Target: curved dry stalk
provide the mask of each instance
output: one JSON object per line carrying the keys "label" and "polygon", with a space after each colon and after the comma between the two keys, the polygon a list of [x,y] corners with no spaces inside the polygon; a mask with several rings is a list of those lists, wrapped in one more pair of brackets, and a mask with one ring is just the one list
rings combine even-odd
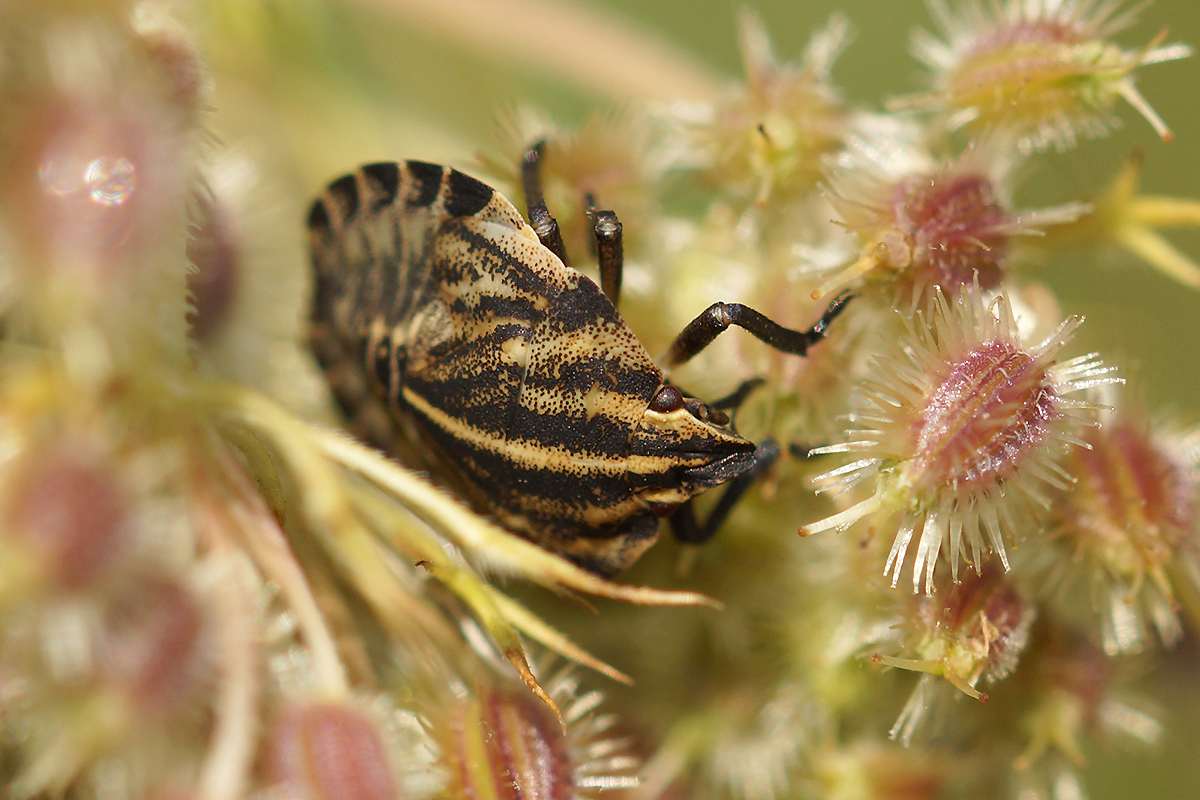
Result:
{"label": "curved dry stalk", "polygon": [[447,586],[470,605],[473,599],[459,594],[458,590],[464,582],[469,583],[472,590],[483,594],[508,625],[529,636],[551,650],[566,658],[595,670],[616,681],[631,684],[632,680],[626,675],[582,649],[520,604],[490,585],[473,570],[451,560],[439,542],[412,535],[397,517],[408,514],[406,510],[389,503],[376,489],[358,487],[354,493],[356,502],[370,519],[377,532],[395,548],[408,550],[408,554],[437,578],[440,572],[455,571],[459,573],[457,582],[445,582]]}
{"label": "curved dry stalk", "polygon": [[219,626],[224,676],[219,686],[211,744],[201,773],[200,796],[207,800],[233,800],[244,795],[245,782],[254,757],[257,734],[258,663],[257,632],[253,617],[246,610],[253,607],[248,564],[238,559],[231,549],[218,544],[220,560],[227,573],[223,591],[215,593],[216,610],[222,619]]}
{"label": "curved dry stalk", "polygon": [[[268,433],[293,470],[305,478],[301,502],[306,506],[310,521],[329,530],[333,536],[328,543],[383,622],[394,630],[407,615],[397,612],[420,605],[399,588],[397,579],[379,544],[358,518],[359,511],[351,501],[333,469],[310,444],[312,432],[304,425],[264,400],[243,390],[233,390],[233,396],[240,400],[245,423]],[[423,552],[430,558],[424,562],[436,576],[469,605],[478,620],[513,666],[530,691],[542,700],[561,722],[561,715],[556,704],[534,676],[517,633],[481,587],[482,581],[449,563],[435,541],[424,542]]]}
{"label": "curved dry stalk", "polygon": [[574,643],[562,633],[546,623],[522,605],[489,585],[488,589],[497,608],[518,630],[537,641],[549,649],[568,659],[598,672],[615,681],[632,686],[634,682],[631,677],[592,655]]}
{"label": "curved dry stalk", "polygon": [[242,426],[265,435],[297,478],[302,490],[297,493],[302,515],[309,525],[328,534],[323,543],[391,632],[411,641],[414,628],[433,641],[446,644],[458,639],[444,620],[398,585],[396,576],[382,556],[380,545],[364,527],[343,492],[343,483],[335,468],[312,446],[307,426],[264,398],[241,388],[217,390],[212,398],[218,406],[218,412],[234,418]]}
{"label": "curved dry stalk", "polygon": [[506,659],[510,662],[528,689],[548,707],[561,725],[565,725],[558,705],[534,675],[518,633],[495,602],[486,585],[470,571],[450,563],[448,559],[442,558],[438,562],[424,561],[419,562],[431,575],[444,584],[469,606],[478,622],[492,639]]}
{"label": "curved dry stalk", "polygon": [[240,534],[241,543],[267,577],[278,585],[286,603],[295,616],[297,624],[312,657],[317,690],[328,697],[341,697],[349,692],[346,671],[342,664],[334,638],[317,603],[306,578],[274,516],[270,513],[261,497],[249,487],[242,469],[224,452],[220,456],[227,485],[234,494],[233,502],[228,506],[234,529]]}

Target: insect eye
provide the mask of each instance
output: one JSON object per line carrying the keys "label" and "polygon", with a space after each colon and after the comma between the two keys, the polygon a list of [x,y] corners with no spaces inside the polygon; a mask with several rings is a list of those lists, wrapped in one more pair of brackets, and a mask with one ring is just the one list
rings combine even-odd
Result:
{"label": "insect eye", "polygon": [[684,407],[684,399],[682,393],[674,386],[667,385],[659,389],[652,400],[649,406],[651,410],[661,413],[671,413]]}

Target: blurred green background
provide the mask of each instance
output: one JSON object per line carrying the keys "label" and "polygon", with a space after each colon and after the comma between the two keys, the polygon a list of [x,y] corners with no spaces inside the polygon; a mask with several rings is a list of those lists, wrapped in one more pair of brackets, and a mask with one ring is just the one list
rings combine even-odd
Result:
{"label": "blurred green background", "polygon": [[[520,104],[543,108],[567,127],[598,109],[618,105],[636,86],[621,78],[605,88],[603,67],[586,86],[543,56],[553,27],[538,9],[582,20],[580,30],[556,43],[625,75],[631,66],[627,53],[606,51],[609,27],[659,43],[690,69],[732,82],[740,77],[734,15],[744,3],[733,0],[611,0],[571,3],[491,0],[492,10],[501,9],[506,25],[459,25],[455,15],[483,3],[427,0],[299,1],[250,5],[239,0],[215,1],[217,23],[208,44],[216,76],[214,128],[223,141],[287,158],[296,171],[287,202],[301,206],[322,182],[359,162],[410,157],[470,165],[475,154],[495,141],[496,116]],[[1121,253],[1093,251],[1064,258],[1043,273],[1067,311],[1087,314],[1079,348],[1100,350],[1125,369],[1131,396],[1190,425],[1200,422],[1200,372],[1193,346],[1199,330],[1200,294],[1179,286]],[[1021,208],[1086,198],[1098,190],[1131,152],[1145,154],[1144,190],[1156,194],[1200,197],[1200,58],[1186,61],[1150,67],[1138,73],[1138,86],[1176,133],[1175,142],[1165,145],[1129,107],[1118,109],[1125,126],[1110,138],[1039,158],[1016,198]],[[886,98],[925,87],[923,68],[908,54],[911,31],[931,22],[924,3],[869,0],[761,0],[749,4],[761,13],[780,57],[799,55],[811,34],[834,13],[844,14],[852,23],[853,39],[834,69],[835,82],[855,106],[880,110]],[[1147,691],[1163,705],[1168,734],[1162,753],[1091,752],[1087,782],[1095,798],[1200,798],[1200,657],[1193,637],[1145,680]],[[1169,40],[1200,44],[1200,1],[1160,0],[1143,9],[1137,24],[1117,37],[1128,49],[1141,46],[1166,27]],[[1171,240],[1195,258],[1200,258],[1200,233],[1170,232]],[[645,70],[643,95],[666,97],[664,75]]]}
{"label": "blurred green background", "polygon": [[[931,23],[923,2],[761,0],[751,4],[728,0],[697,3],[687,0],[559,2],[552,0],[459,0],[455,14],[437,10],[440,0],[298,0],[254,6],[233,0],[213,0],[225,6],[224,37],[231,27],[249,29],[248,42],[217,41],[217,131],[226,141],[259,140],[272,148],[291,147],[305,184],[293,188],[303,197],[346,166],[369,159],[415,157],[469,165],[476,153],[495,143],[498,117],[519,105],[543,108],[567,127],[598,109],[620,105],[624,86],[616,81],[607,91],[583,86],[540,57],[540,39],[551,35],[555,20],[535,19],[539,7],[584,10],[582,28],[567,48],[596,48],[589,58],[628,67],[626,55],[607,52],[588,38],[587,23],[598,19],[658,40],[720,81],[740,78],[735,25],[736,10],[747,4],[761,12],[781,57],[798,56],[813,32],[836,12],[849,18],[854,36],[834,69],[835,83],[855,106],[879,110],[887,98],[925,87],[923,68],[908,54],[911,31]],[[1151,407],[1195,419],[1200,408],[1200,372],[1190,346],[1199,330],[1200,295],[1185,290],[1120,253],[1092,252],[1062,259],[1043,274],[1071,310],[1089,315],[1081,346],[1099,349],[1123,365]],[[1200,58],[1145,68],[1138,73],[1138,87],[1172,127],[1177,140],[1165,145],[1129,107],[1117,109],[1124,126],[1111,137],[1038,158],[1020,185],[1019,208],[1088,197],[1103,185],[1124,159],[1136,151],[1145,154],[1144,188],[1155,194],[1198,196],[1200,169]],[[1137,24],[1117,37],[1126,48],[1137,48],[1166,28],[1168,40],[1200,44],[1200,4],[1192,0],[1160,0],[1143,9]],[[457,25],[454,17],[482,4],[510,10],[508,27],[490,32]],[[1200,258],[1200,232],[1184,231],[1169,234],[1184,251]],[[661,75],[645,73],[645,94],[664,96]],[[253,83],[255,108],[247,104],[239,79]],[[264,94],[274,102],[268,109],[258,105]]]}

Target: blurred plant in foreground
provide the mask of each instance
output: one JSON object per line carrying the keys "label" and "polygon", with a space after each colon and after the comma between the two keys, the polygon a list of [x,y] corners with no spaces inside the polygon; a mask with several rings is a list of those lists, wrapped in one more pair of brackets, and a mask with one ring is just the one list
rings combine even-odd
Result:
{"label": "blurred plant in foreground", "polygon": [[[723,89],[679,60],[675,84],[713,91],[604,109],[576,128],[524,107],[477,161],[515,193],[517,157],[531,138],[545,138],[548,195],[575,253],[586,253],[584,212],[593,201],[623,216],[630,252],[625,313],[653,351],[713,299],[746,300],[792,326],[812,320],[823,296],[847,287],[859,296],[828,339],[801,362],[730,334],[681,372],[680,382],[716,397],[746,378],[765,378],[737,415],[742,430],[786,442],[788,454],[707,547],[658,546],[633,575],[663,590],[601,580],[478,517],[425,478],[341,433],[302,346],[305,269],[300,200],[330,171],[374,158],[355,141],[330,150],[294,91],[302,84],[354,119],[440,131],[413,109],[373,118],[354,89],[376,66],[367,52],[343,51],[344,72],[262,74],[288,40],[329,55],[326,25],[348,19],[390,35],[393,18],[443,20],[432,7],[336,9],[316,1],[256,4],[60,0],[4,9],[0,37],[0,314],[0,781],[12,797],[187,798],[787,798],[1082,797],[1090,755],[1112,738],[1151,747],[1170,734],[1134,682],[1200,621],[1196,432],[1126,399],[1107,357],[1069,352],[1080,318],[1031,275],[1070,249],[1116,246],[1194,288],[1200,268],[1159,231],[1200,224],[1197,200],[1141,194],[1136,160],[1117,170],[1106,190],[1030,213],[1013,202],[1013,176],[1055,149],[1110,132],[1118,98],[1167,131],[1133,83],[1137,70],[1189,54],[1178,44],[1126,49],[1114,41],[1135,8],[1116,0],[932,5],[943,35],[917,35],[916,54],[933,69],[932,90],[895,100],[887,113],[854,107],[834,82],[833,63],[848,41],[848,21],[835,16],[796,60],[774,52],[767,28],[749,11],[740,16],[743,82]],[[604,28],[632,62],[661,63],[641,39]],[[580,623],[579,596],[623,600]],[[289,122],[263,135],[259,122],[284,108]],[[559,8],[561,35],[590,27]],[[581,668],[616,681],[606,700]],[[912,550],[912,584],[898,585]]]}

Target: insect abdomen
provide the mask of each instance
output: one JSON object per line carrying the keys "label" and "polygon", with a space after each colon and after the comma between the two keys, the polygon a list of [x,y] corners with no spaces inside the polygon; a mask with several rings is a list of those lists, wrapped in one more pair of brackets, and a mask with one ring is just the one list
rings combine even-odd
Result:
{"label": "insect abdomen", "polygon": [[[407,349],[407,325],[431,285],[427,252],[442,221],[460,216],[484,213],[496,194],[490,187],[457,171],[421,161],[371,163],[332,182],[312,205],[307,220],[315,281],[310,314],[310,343],[338,404],[354,432],[384,450],[391,449],[394,438],[388,405],[399,402]],[[489,215],[509,224],[520,223],[519,214],[502,202]]]}

